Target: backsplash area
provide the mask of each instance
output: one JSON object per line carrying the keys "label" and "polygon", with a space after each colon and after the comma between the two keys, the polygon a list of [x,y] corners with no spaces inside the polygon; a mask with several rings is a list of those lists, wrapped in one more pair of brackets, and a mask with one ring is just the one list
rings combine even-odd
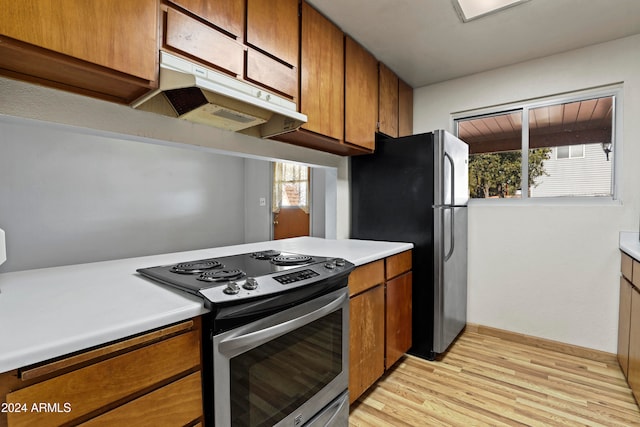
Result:
{"label": "backsplash area", "polygon": [[244,242],[244,212],[245,162],[242,158],[120,139],[73,128],[36,121],[0,117],[0,226],[6,233],[8,259],[0,268],[3,272],[114,259],[240,243]]}

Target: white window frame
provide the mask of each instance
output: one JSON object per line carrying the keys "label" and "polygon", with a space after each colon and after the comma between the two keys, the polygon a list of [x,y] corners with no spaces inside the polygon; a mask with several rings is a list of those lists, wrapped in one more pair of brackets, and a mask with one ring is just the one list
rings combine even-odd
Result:
{"label": "white window frame", "polygon": [[[622,176],[622,149],[623,145],[622,136],[622,124],[623,86],[621,83],[588,89],[500,105],[457,112],[451,114],[450,125],[454,135],[458,135],[457,121],[471,118],[520,111],[522,112],[522,153],[528,153],[529,147],[529,111],[536,108],[568,103],[594,98],[607,97],[613,97],[612,150],[612,156],[613,162],[611,182],[611,196],[537,197],[529,197],[528,190],[522,192],[521,198],[479,199],[470,199],[470,203],[479,204],[556,204],[621,204],[620,200]],[[528,155],[523,155],[522,159],[521,182],[528,182]]]}

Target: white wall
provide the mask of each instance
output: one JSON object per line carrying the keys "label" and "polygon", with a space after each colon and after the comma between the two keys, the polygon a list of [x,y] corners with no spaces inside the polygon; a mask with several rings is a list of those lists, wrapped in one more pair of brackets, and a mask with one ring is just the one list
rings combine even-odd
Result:
{"label": "white wall", "polygon": [[414,133],[425,132],[440,128],[451,130],[453,113],[616,83],[623,82],[623,128],[617,144],[622,156],[619,201],[606,203],[559,203],[538,201],[494,204],[487,202],[471,203],[469,210],[469,257],[468,322],[475,323],[614,353],[616,353],[620,262],[617,234],[621,231],[637,231],[640,208],[640,100],[640,35],[607,43],[548,57],[417,89],[414,98]]}
{"label": "white wall", "polygon": [[348,237],[348,179],[346,171],[347,160],[342,157],[318,151],[270,140],[265,140],[185,121],[136,110],[126,106],[0,77],[0,115],[30,118],[55,123],[69,125],[84,129],[111,134],[117,138],[131,140],[133,144],[142,141],[153,144],[166,145],[221,154],[226,154],[264,160],[286,160],[329,169],[332,176],[337,173],[337,215],[346,219],[331,224],[337,228],[329,234],[335,234],[339,237]]}

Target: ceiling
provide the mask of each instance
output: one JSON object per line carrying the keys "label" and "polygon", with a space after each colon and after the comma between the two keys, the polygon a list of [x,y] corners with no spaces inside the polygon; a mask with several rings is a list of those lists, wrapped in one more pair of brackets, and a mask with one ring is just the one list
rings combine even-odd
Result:
{"label": "ceiling", "polygon": [[640,0],[531,0],[521,5],[463,24],[458,17],[451,0],[306,0],[355,39],[414,88],[591,45],[640,33]]}

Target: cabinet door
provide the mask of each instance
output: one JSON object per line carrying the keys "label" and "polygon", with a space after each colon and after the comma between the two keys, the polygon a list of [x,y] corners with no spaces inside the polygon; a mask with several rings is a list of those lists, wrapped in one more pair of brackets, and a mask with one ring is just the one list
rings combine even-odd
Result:
{"label": "cabinet door", "polygon": [[345,40],[345,142],[373,151],[375,147],[375,137],[377,117],[378,83],[378,72],[376,59],[353,39],[347,36]]}
{"label": "cabinet door", "polygon": [[301,91],[300,96],[300,111],[308,116],[308,122],[302,126],[303,128],[341,141],[344,135],[344,34],[340,29],[305,2],[302,3],[302,16],[300,82]]}
{"label": "cabinet door", "polygon": [[403,81],[399,79],[398,100],[398,122],[399,120],[398,129],[398,137],[413,135],[413,88]]}
{"label": "cabinet door", "polygon": [[242,39],[244,31],[244,14],[245,8],[243,0],[171,0],[171,2],[185,9],[204,20],[229,33],[238,39]]}
{"label": "cabinet door", "polygon": [[251,45],[279,59],[293,67],[298,67],[299,31],[298,0],[247,0],[247,17],[246,42]]}
{"label": "cabinet door", "polygon": [[193,18],[172,8],[168,8],[165,23],[164,48],[194,56],[211,65],[236,76],[243,76],[244,64],[244,47],[233,39]]}
{"label": "cabinet door", "polygon": [[11,0],[0,0],[0,27],[2,35],[46,49],[98,65],[149,81],[155,80],[157,71],[158,33],[158,0],[92,0],[35,0],[27,2]]}
{"label": "cabinet door", "polygon": [[350,299],[350,319],[349,392],[351,404],[384,373],[384,342],[385,338],[384,325],[384,285],[379,285]]}
{"label": "cabinet door", "polygon": [[379,67],[379,94],[378,117],[378,131],[390,137],[398,137],[398,84],[399,80],[395,73],[384,64],[380,62]]}
{"label": "cabinet door", "polygon": [[408,272],[386,283],[386,355],[385,360],[386,370],[390,367],[403,355],[408,351],[412,344],[412,273]]}
{"label": "cabinet door", "polygon": [[630,322],[629,345],[628,376],[627,380],[637,401],[640,402],[640,293],[634,288],[631,289],[631,311]]}
{"label": "cabinet door", "polygon": [[631,318],[631,309],[632,287],[630,283],[622,276],[620,279],[620,292],[619,315],[618,342],[618,347],[617,354],[620,365],[626,377],[628,377],[629,355],[629,346]]}

